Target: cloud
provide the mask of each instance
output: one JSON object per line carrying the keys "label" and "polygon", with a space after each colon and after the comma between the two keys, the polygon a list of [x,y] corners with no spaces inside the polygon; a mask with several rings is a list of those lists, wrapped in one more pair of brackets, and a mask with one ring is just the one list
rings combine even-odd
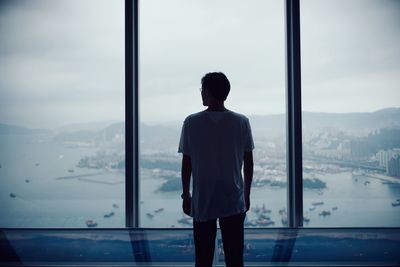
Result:
{"label": "cloud", "polygon": [[[197,0],[140,0],[140,115],[142,121],[181,120],[188,113],[202,109],[198,91],[201,77],[208,71],[224,71],[232,83],[232,91],[227,103],[231,108],[249,114],[263,114],[284,112],[285,94],[285,50],[284,7],[283,1]],[[124,119],[124,1],[90,0],[83,1],[19,0],[15,1],[2,1],[0,5],[0,92],[0,122],[39,127],[55,127],[66,122],[79,122]],[[334,1],[301,0],[302,79],[304,110],[331,112],[369,111],[397,104],[396,99],[400,99],[400,74],[400,50],[397,45],[400,41],[400,1],[383,0],[379,1],[368,0]],[[364,101],[354,104],[361,94]]]}

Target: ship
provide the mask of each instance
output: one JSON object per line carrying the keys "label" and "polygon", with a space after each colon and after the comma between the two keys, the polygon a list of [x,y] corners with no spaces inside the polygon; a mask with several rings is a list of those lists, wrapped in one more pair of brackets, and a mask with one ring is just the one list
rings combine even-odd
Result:
{"label": "ship", "polygon": [[157,209],[153,212],[158,213],[164,211],[164,208],[160,208],[158,209]]}
{"label": "ship", "polygon": [[331,215],[331,212],[329,211],[324,210],[319,213],[320,216],[324,216]]}
{"label": "ship", "polygon": [[258,213],[259,213],[261,209],[258,207],[258,205],[256,205],[256,207],[252,209],[253,212]]}
{"label": "ship", "polygon": [[303,222],[308,223],[310,222],[310,218],[305,216],[303,218]]}
{"label": "ship", "polygon": [[336,206],[332,207],[332,210],[338,210],[338,208],[339,207]]}
{"label": "ship", "polygon": [[264,220],[265,219],[266,220],[270,220],[271,218],[270,217],[265,215],[266,214],[260,214],[258,217],[259,220]]}
{"label": "ship", "polygon": [[99,224],[95,221],[93,220],[88,220],[84,223],[86,223],[87,227],[95,227]]}
{"label": "ship", "polygon": [[309,210],[310,211],[314,211],[316,209],[315,205],[314,207],[310,207]]}
{"label": "ship", "polygon": [[154,217],[154,215],[150,213],[146,213],[147,217],[152,218]]}
{"label": "ship", "polygon": [[312,205],[315,206],[322,205],[325,203],[322,201],[318,201],[320,202],[313,202]]}
{"label": "ship", "polygon": [[72,169],[68,169],[68,172],[73,173],[74,171],[74,169],[70,168]]}
{"label": "ship", "polygon": [[394,201],[392,204],[393,207],[398,206],[400,206],[400,199],[397,199],[395,203]]}
{"label": "ship", "polygon": [[28,183],[31,181],[29,179],[25,179],[25,182]]}
{"label": "ship", "polygon": [[12,198],[16,198],[16,195],[14,193],[10,193],[10,197]]}
{"label": "ship", "polygon": [[262,212],[265,213],[271,213],[271,210],[266,208],[265,204],[263,204],[262,208]]}
{"label": "ship", "polygon": [[112,203],[112,207],[116,209],[119,208],[119,205],[114,203],[113,205]]}
{"label": "ship", "polygon": [[110,213],[104,215],[103,217],[106,218],[112,217],[115,213],[114,212],[110,212]]}

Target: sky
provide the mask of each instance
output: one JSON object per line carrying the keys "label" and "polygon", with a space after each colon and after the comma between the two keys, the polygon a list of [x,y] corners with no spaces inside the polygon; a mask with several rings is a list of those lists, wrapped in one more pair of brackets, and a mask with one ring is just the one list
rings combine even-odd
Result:
{"label": "sky", "polygon": [[[278,0],[217,0],[141,0],[140,5],[139,60],[139,96],[140,120],[151,123],[183,120],[187,115],[203,109],[199,90],[201,77],[207,72],[223,71],[231,82],[231,92],[225,104],[228,108],[247,115],[285,113],[285,48],[284,1]],[[37,128],[55,128],[66,124],[124,120],[124,4],[122,0],[0,0],[0,123],[14,124]],[[302,96],[303,110],[323,112],[371,112],[384,107],[400,107],[400,0],[301,0]]]}

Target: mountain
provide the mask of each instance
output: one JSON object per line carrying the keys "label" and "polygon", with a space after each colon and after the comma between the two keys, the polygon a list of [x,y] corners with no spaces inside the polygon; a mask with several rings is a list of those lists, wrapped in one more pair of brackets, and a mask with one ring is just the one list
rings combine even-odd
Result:
{"label": "mountain", "polygon": [[[303,123],[303,129],[312,129],[328,127],[349,130],[375,129],[386,128],[400,127],[400,108],[388,108],[373,112],[357,113],[329,113],[309,112],[305,111],[302,113]],[[71,141],[82,142],[111,142],[117,139],[121,140],[125,140],[125,126],[124,122],[117,122],[98,129],[98,127],[85,127],[75,131],[76,127],[62,132],[54,137],[54,141],[65,142]],[[169,125],[149,125],[144,123],[140,123],[140,144],[143,148],[166,149],[176,148],[179,142],[181,128],[182,122],[177,122]],[[285,114],[277,114],[273,115],[263,115],[249,116],[251,123],[254,136],[270,136],[276,134],[280,135],[285,134],[286,126],[286,118]],[[44,129],[31,129],[14,125],[0,124],[0,134],[29,134],[50,133],[51,131]]]}
{"label": "mountain", "polygon": [[375,129],[393,127],[400,127],[400,108],[388,108],[368,113],[325,113],[307,112],[303,112],[303,124],[304,126],[313,128],[330,127],[342,128],[355,130],[356,129]]}
{"label": "mountain", "polygon": [[8,134],[13,135],[13,134],[17,135],[32,134],[47,134],[51,133],[51,131],[47,129],[32,129],[20,126],[5,124],[0,123],[0,134]]}
{"label": "mountain", "polygon": [[[302,123],[303,129],[307,129],[326,128],[326,127],[335,128],[354,131],[352,130],[376,129],[385,128],[400,127],[400,108],[388,108],[373,112],[355,113],[332,113],[314,112],[302,111]],[[285,132],[286,122],[286,118],[285,114],[278,114],[274,115],[265,115],[249,116],[252,125],[253,133],[257,133],[257,135],[268,133],[277,133],[282,134]]]}

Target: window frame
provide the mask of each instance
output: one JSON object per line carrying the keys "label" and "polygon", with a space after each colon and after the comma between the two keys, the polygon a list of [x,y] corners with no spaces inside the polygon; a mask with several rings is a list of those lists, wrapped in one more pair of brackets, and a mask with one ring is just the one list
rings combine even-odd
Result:
{"label": "window frame", "polygon": [[[303,200],[302,171],[302,146],[301,95],[300,28],[300,5],[299,0],[285,0],[286,71],[286,133],[287,143],[286,147],[287,153],[287,202],[288,228],[303,227]],[[126,168],[125,183],[125,209],[126,223],[125,227],[130,228],[139,228],[139,215],[140,217],[139,205],[140,201],[139,196],[139,122],[138,116],[139,66],[139,37],[138,33],[139,27],[139,0],[125,0],[125,139]]]}

